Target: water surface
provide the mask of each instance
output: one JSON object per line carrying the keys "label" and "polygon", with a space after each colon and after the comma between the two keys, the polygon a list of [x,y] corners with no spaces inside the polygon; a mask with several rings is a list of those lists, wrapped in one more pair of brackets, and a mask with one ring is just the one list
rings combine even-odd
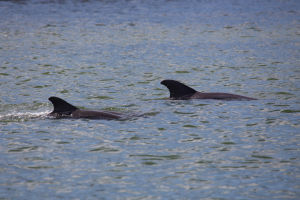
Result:
{"label": "water surface", "polygon": [[[44,1],[0,1],[0,199],[229,199],[297,199],[300,195],[300,155],[299,148],[300,109],[299,22],[300,1],[188,1]],[[51,96],[58,96],[81,108],[110,110],[132,115],[145,115],[119,121],[64,119],[58,120],[47,117],[47,113],[51,112],[52,106],[47,99]],[[213,92],[228,92],[258,98],[258,101],[224,101],[206,100],[176,101],[164,100],[169,95],[167,89],[158,83],[164,79],[173,79],[182,81],[200,91]]]}

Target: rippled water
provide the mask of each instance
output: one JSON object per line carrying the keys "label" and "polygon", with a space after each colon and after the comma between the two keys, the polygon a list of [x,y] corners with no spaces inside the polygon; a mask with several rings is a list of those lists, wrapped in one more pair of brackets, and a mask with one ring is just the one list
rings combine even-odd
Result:
{"label": "rippled water", "polygon": [[[300,111],[300,67],[299,63],[300,5],[299,1],[182,1],[0,1],[0,199],[297,199],[300,195],[300,149],[299,145]],[[58,96],[81,108],[102,109],[138,116],[127,120],[115,121],[76,119],[55,119],[47,117],[53,106],[47,100],[49,96]],[[164,79],[173,79],[182,81],[200,91],[215,92],[228,92],[258,98],[258,101],[222,101],[208,100],[174,101],[166,100],[169,91],[159,83]]]}

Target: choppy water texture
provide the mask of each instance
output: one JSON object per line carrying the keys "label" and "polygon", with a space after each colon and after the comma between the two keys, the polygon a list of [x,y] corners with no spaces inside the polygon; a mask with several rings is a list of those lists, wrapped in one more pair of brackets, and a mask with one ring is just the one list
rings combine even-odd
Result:
{"label": "choppy water texture", "polygon": [[[0,199],[242,199],[300,199],[300,148],[299,144],[300,122],[300,67],[299,63],[300,29],[300,1],[235,1],[65,1],[0,1],[0,195]],[[122,121],[55,119],[50,118],[46,115],[52,110],[52,105],[47,100],[49,96],[58,96],[81,108],[102,109],[144,116]],[[208,100],[174,101],[165,100],[169,91],[158,83],[165,78],[179,80],[200,91],[215,92],[228,92],[258,98],[258,101],[222,101]]]}

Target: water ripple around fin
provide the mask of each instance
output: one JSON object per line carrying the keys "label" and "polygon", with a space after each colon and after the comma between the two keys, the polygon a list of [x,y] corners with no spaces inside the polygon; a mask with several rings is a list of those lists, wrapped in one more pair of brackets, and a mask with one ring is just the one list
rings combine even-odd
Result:
{"label": "water ripple around fin", "polygon": [[2,115],[0,115],[0,122],[18,122],[27,121],[33,119],[42,118],[40,119],[47,118],[47,114],[51,111],[46,110],[48,111],[32,112],[14,112]]}

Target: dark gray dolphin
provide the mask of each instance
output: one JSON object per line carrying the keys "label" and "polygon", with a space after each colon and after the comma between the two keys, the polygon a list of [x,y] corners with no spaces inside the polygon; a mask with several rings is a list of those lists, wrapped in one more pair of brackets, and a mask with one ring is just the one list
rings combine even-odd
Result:
{"label": "dark gray dolphin", "polygon": [[121,113],[104,111],[99,111],[83,110],[76,107],[70,104],[64,100],[60,98],[56,97],[50,97],[49,100],[53,105],[54,109],[49,115],[58,118],[70,117],[71,118],[80,118],[99,119],[109,119],[107,120],[116,119],[121,119],[122,117]]}
{"label": "dark gray dolphin", "polygon": [[199,92],[188,86],[178,81],[174,80],[164,80],[160,83],[165,86],[169,89],[170,95],[170,99],[177,100],[197,99],[207,99],[226,100],[255,100],[255,98],[246,97],[244,96],[227,93],[205,93]]}

